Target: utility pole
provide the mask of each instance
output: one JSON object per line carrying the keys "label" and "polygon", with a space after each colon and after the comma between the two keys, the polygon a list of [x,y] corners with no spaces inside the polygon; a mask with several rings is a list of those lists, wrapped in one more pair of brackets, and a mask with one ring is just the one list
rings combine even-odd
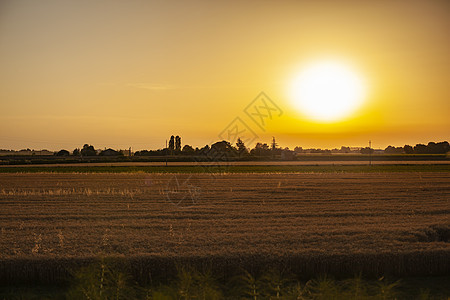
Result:
{"label": "utility pole", "polygon": [[372,163],[372,155],[371,140],[369,140],[369,164],[371,167]]}
{"label": "utility pole", "polygon": [[167,168],[167,153],[168,149],[167,142],[167,138],[166,140],[166,147],[165,151],[166,149],[165,154],[165,164]]}

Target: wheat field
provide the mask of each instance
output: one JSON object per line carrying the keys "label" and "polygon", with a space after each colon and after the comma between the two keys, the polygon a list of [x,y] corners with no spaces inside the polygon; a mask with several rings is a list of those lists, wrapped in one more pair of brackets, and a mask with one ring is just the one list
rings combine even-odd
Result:
{"label": "wheat field", "polygon": [[447,275],[450,268],[450,172],[390,173],[306,173],[172,174],[122,173],[114,174],[90,173],[34,173],[0,174],[0,279],[9,282],[24,280],[52,281],[61,276],[66,276],[71,268],[99,257],[114,257],[127,260],[133,267],[133,272],[145,277],[152,272],[170,272],[175,262],[187,262],[195,265],[208,263],[225,273],[240,267],[250,270],[263,269],[273,265],[291,269],[306,276],[322,273],[346,276],[359,272],[375,275],[393,274],[401,276],[418,275]]}

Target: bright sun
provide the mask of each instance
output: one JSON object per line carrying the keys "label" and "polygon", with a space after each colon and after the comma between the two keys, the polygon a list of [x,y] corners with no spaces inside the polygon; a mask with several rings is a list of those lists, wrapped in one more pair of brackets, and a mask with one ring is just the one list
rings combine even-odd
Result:
{"label": "bright sun", "polygon": [[331,122],[340,120],[350,115],[358,109],[365,99],[366,87],[361,77],[348,66],[339,62],[331,61],[322,61],[307,65],[293,81],[290,90],[291,98],[295,107],[303,114],[307,117],[322,122]]}

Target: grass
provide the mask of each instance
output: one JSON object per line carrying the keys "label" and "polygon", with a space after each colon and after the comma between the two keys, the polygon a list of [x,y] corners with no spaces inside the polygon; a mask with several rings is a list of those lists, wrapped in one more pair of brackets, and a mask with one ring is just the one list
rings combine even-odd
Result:
{"label": "grass", "polygon": [[250,272],[242,269],[237,271],[233,276],[227,277],[220,276],[207,267],[197,268],[187,265],[178,265],[175,274],[164,280],[157,279],[147,284],[138,283],[128,271],[126,267],[108,259],[102,258],[92,264],[79,268],[73,272],[71,279],[67,284],[57,287],[49,285],[45,286],[38,286],[26,285],[10,287],[0,287],[0,298],[5,299],[152,299],[236,299],[269,300],[282,299],[286,300],[351,299],[357,300],[372,299],[446,299],[450,294],[450,277],[387,278],[383,277],[370,279],[359,275],[347,278],[336,279],[326,275],[319,275],[315,277],[306,279],[285,270],[269,269],[259,273]]}
{"label": "grass", "polygon": [[235,165],[223,166],[202,166],[198,165],[188,166],[89,166],[35,166],[0,167],[0,173],[356,173],[391,172],[450,172],[450,164],[393,164],[391,165],[289,165],[247,165],[239,166]]}

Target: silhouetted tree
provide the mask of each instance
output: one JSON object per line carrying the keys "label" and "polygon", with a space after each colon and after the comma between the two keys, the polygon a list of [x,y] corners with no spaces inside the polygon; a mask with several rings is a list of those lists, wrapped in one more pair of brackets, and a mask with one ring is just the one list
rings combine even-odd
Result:
{"label": "silhouetted tree", "polygon": [[79,156],[80,154],[80,149],[79,148],[75,148],[72,153],[73,156]]}
{"label": "silhouetted tree", "polygon": [[94,147],[91,145],[85,144],[81,150],[82,157],[83,156],[94,156],[96,155],[96,151]]}
{"label": "silhouetted tree", "polygon": [[351,151],[350,147],[341,146],[340,150],[339,151],[339,152],[344,153],[350,153]]}
{"label": "silhouetted tree", "polygon": [[404,148],[402,147],[394,147],[389,145],[386,149],[385,147],[385,153],[390,154],[400,154],[404,152]]}
{"label": "silhouetted tree", "polygon": [[240,158],[249,154],[249,152],[243,141],[239,138],[238,138],[236,143],[236,147],[238,154],[239,158]]}
{"label": "silhouetted tree", "polygon": [[174,140],[174,136],[172,135],[170,138],[168,147],[171,152],[172,154],[175,148]]}
{"label": "silhouetted tree", "polygon": [[450,151],[450,146],[449,142],[445,141],[438,143],[438,146],[441,147],[442,151],[442,153],[446,153]]}
{"label": "silhouetted tree", "polygon": [[416,144],[416,146],[414,146],[414,153],[419,154],[426,154],[428,153],[428,149],[426,145],[422,144]]}
{"label": "silhouetted tree", "polygon": [[69,156],[70,154],[70,152],[66,150],[63,149],[56,153],[56,156]]}
{"label": "silhouetted tree", "polygon": [[181,137],[177,135],[175,138],[175,149],[177,152],[181,151]]}
{"label": "silhouetted tree", "polygon": [[228,161],[233,156],[235,156],[235,149],[231,146],[230,142],[223,140],[224,141],[217,142],[211,145],[211,147],[208,153],[207,152],[207,156],[209,160],[218,161]]}
{"label": "silhouetted tree", "polygon": [[370,154],[374,152],[374,151],[373,149],[369,147],[364,147],[366,148],[362,148],[360,151],[361,154]]}
{"label": "silhouetted tree", "polygon": [[133,154],[136,156],[147,156],[149,155],[149,151],[147,150],[140,150],[142,151],[137,151]]}
{"label": "silhouetted tree", "polygon": [[297,145],[294,149],[294,152],[297,153],[302,153],[303,152],[303,148],[298,146]]}
{"label": "silhouetted tree", "polygon": [[271,152],[269,147],[266,143],[262,144],[263,143],[257,143],[254,148],[250,151],[250,154],[256,156],[270,156]]}
{"label": "silhouetted tree", "polygon": [[196,154],[199,155],[207,155],[207,154],[210,150],[210,149],[209,145],[205,145],[205,146],[199,149],[197,147],[196,152]]}
{"label": "silhouetted tree", "polygon": [[405,145],[403,148],[405,153],[408,154],[414,154],[414,150],[412,146],[408,145]]}
{"label": "silhouetted tree", "polygon": [[233,149],[230,143],[230,142],[224,140],[215,143],[211,145],[211,150],[213,150],[224,153],[231,152],[233,152]]}
{"label": "silhouetted tree", "polygon": [[429,142],[427,146],[428,150],[429,153],[436,154],[443,154],[447,153],[450,149],[449,143],[445,141],[446,142],[441,142],[437,143],[433,142]]}
{"label": "silhouetted tree", "polygon": [[282,149],[277,147],[279,146],[278,145],[275,139],[275,137],[273,137],[271,144],[271,150],[272,158],[273,158],[277,155],[281,155]]}
{"label": "silhouetted tree", "polygon": [[195,151],[193,147],[189,145],[185,145],[182,149],[182,153],[185,154],[190,155],[194,154]]}
{"label": "silhouetted tree", "polygon": [[271,145],[271,150],[274,152],[277,148],[278,144],[276,142],[275,137],[273,137]]}
{"label": "silhouetted tree", "polygon": [[446,141],[437,143],[433,142],[429,142],[427,145],[421,144],[417,144],[414,148],[414,153],[419,154],[444,154],[450,151],[450,147],[449,142]]}

